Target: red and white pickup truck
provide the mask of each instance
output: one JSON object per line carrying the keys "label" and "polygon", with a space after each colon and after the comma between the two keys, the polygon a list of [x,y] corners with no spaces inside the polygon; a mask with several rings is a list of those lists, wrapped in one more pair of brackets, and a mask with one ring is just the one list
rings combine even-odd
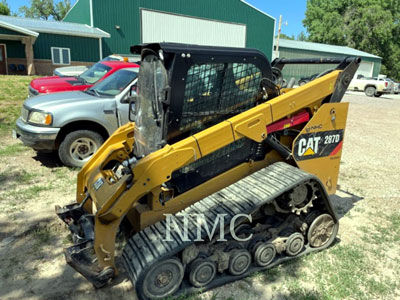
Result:
{"label": "red and white pickup truck", "polygon": [[367,96],[372,97],[379,97],[383,94],[389,94],[393,93],[394,85],[393,81],[387,79],[382,77],[378,78],[374,77],[373,78],[369,77],[363,77],[357,79],[355,78],[352,80],[348,88],[348,90],[360,91],[364,91]]}
{"label": "red and white pickup truck", "polygon": [[55,76],[37,78],[31,81],[28,92],[30,96],[59,92],[72,91],[83,91],[91,87],[96,83],[101,81],[120,69],[127,68],[138,68],[139,64],[123,61],[100,61],[78,76],[65,77]]}

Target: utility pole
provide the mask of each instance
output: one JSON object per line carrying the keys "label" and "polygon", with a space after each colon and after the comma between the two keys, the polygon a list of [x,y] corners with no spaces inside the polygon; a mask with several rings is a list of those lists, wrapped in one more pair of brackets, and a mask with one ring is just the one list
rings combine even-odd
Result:
{"label": "utility pole", "polygon": [[279,41],[281,32],[282,20],[282,16],[281,14],[279,18],[278,33],[276,42],[275,57],[278,58],[279,56]]}

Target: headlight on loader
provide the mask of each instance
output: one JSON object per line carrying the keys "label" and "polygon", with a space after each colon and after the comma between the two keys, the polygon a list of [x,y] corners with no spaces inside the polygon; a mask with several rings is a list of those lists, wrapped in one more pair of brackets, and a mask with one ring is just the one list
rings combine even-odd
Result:
{"label": "headlight on loader", "polygon": [[28,122],[40,125],[51,125],[52,123],[52,116],[50,113],[46,113],[37,111],[34,111],[30,113],[28,120]]}

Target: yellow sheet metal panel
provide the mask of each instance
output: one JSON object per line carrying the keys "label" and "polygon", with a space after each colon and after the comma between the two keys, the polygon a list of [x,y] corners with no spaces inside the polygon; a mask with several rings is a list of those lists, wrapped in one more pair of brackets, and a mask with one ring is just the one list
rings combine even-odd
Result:
{"label": "yellow sheet metal panel", "polygon": [[268,102],[272,108],[272,112],[273,120],[276,121],[285,117],[301,109],[318,100],[322,100],[327,96],[333,93],[333,92],[337,78],[341,71],[334,71],[320,78],[314,80],[304,85],[297,88],[289,93],[287,93],[275,98]]}
{"label": "yellow sheet metal panel", "polygon": [[234,138],[231,123],[227,122],[222,122],[210,128],[200,132],[194,135],[195,140],[196,139],[200,149],[201,155],[205,156],[233,142]]}
{"label": "yellow sheet metal panel", "polygon": [[137,224],[138,228],[134,228],[138,231],[165,218],[164,214],[175,213],[184,209],[190,205],[227,186],[267,166],[270,162],[266,159],[261,161],[255,162],[250,161],[239,165],[223,173],[216,176],[215,177],[176,197],[167,202],[162,206],[162,210],[155,211],[143,206],[138,206],[135,216],[141,220]]}
{"label": "yellow sheet metal panel", "polygon": [[299,168],[316,175],[321,180],[329,194],[334,194],[336,190],[343,144],[348,108],[349,103],[328,103],[321,106],[317,112],[298,135],[293,144],[293,156]]}
{"label": "yellow sheet metal panel", "polygon": [[264,103],[245,112],[233,117],[228,120],[231,123],[234,130],[235,140],[244,137],[244,136],[255,141],[259,142],[265,139],[267,133],[266,126],[272,122],[271,107],[269,103]]}

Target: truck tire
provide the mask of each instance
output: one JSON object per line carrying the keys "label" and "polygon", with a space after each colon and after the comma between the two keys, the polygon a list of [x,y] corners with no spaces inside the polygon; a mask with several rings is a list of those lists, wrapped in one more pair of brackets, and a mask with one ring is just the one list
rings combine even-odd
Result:
{"label": "truck tire", "polygon": [[98,133],[93,131],[87,130],[77,130],[70,133],[66,135],[64,139],[61,143],[58,152],[61,161],[67,166],[72,167],[76,167],[81,168],[100,147],[104,141],[103,137]]}
{"label": "truck tire", "polygon": [[375,95],[376,91],[375,87],[371,86],[367,86],[369,87],[366,87],[364,91],[366,95],[366,96],[371,97],[373,97]]}

